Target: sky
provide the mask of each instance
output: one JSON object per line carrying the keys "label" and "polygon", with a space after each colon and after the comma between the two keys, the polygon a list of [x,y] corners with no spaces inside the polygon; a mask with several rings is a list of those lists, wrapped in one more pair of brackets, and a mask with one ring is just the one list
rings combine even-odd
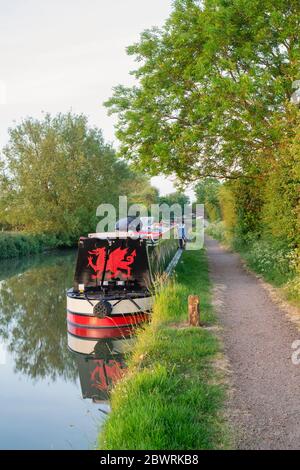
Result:
{"label": "sky", "polygon": [[[136,67],[132,57],[128,57],[125,50],[127,46],[137,41],[142,31],[153,26],[161,26],[171,11],[172,0],[10,0],[0,0],[0,147],[6,144],[8,138],[7,129],[27,116],[41,117],[43,112],[57,113],[70,111],[87,114],[90,124],[102,128],[105,140],[114,143],[115,147],[119,144],[114,136],[114,124],[117,118],[109,115],[102,103],[112,95],[112,87],[118,84],[131,85],[134,81],[133,77],[128,73]],[[164,194],[174,190],[172,182],[162,177],[154,177],[151,182]]]}

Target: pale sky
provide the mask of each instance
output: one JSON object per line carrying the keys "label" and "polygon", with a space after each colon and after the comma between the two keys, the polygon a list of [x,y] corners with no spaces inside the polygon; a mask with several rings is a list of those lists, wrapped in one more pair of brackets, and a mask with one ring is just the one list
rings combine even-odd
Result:
{"label": "pale sky", "polygon": [[[138,40],[140,32],[152,26],[161,26],[171,11],[172,0],[9,0],[0,0],[0,144],[1,148],[7,141],[7,128],[26,116],[41,117],[42,112],[54,113],[72,111],[87,114],[90,124],[102,128],[106,140],[118,145],[114,135],[114,117],[109,117],[103,103],[112,95],[112,87],[120,83],[128,86],[134,82],[129,73],[136,65],[131,57],[126,56],[125,48]],[[174,189],[171,182],[162,177],[152,179],[154,185],[158,186],[162,194],[169,192]]]}

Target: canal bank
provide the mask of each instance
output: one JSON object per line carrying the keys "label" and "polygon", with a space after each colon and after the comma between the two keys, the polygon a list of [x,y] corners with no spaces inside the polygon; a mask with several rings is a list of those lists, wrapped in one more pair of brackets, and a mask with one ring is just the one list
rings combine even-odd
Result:
{"label": "canal bank", "polygon": [[24,232],[0,232],[0,260],[10,259],[32,255],[61,248],[75,247],[77,241],[72,240],[68,237],[59,236],[54,234],[31,234]]}
{"label": "canal bank", "polygon": [[[128,360],[128,371],[122,380],[115,386],[111,398],[111,412],[99,436],[99,449],[142,449],[146,450],[177,449],[209,449],[224,448],[228,446],[228,437],[222,413],[226,392],[222,374],[215,364],[221,356],[220,345],[213,331],[215,320],[211,302],[211,288],[205,251],[185,251],[176,271],[176,277],[162,288],[155,301],[152,323],[139,333],[135,347]],[[186,324],[187,314],[187,296],[192,293],[200,296],[203,327],[191,328]]]}

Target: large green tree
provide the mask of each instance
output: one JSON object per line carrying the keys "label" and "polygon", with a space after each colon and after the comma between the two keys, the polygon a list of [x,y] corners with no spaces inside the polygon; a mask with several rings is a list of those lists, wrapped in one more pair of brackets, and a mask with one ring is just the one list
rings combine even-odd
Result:
{"label": "large green tree", "polygon": [[161,29],[154,28],[143,32],[138,43],[128,48],[128,53],[136,58],[138,67],[134,74],[137,80],[136,86],[129,88],[117,86],[111,99],[106,103],[110,111],[118,114],[117,135],[121,142],[121,153],[152,174],[163,173],[174,173],[184,181],[210,176],[232,178],[246,177],[250,178],[263,175],[268,171],[274,150],[279,144],[284,135],[292,133],[296,110],[290,104],[294,80],[299,79],[300,44],[299,39],[300,17],[300,0],[239,0],[177,0],[169,18]]}
{"label": "large green tree", "polygon": [[33,232],[49,232],[73,239],[82,233],[95,230],[96,224],[96,207],[102,203],[113,203],[117,208],[119,195],[127,195],[142,186],[146,200],[147,190],[151,193],[149,181],[133,172],[125,162],[116,158],[115,153],[110,145],[105,144],[100,130],[89,127],[85,116],[68,113],[55,116],[46,115],[43,120],[26,119],[10,131],[10,140],[3,152],[0,162],[2,169],[0,179],[0,200],[1,212],[0,221],[13,227]]}

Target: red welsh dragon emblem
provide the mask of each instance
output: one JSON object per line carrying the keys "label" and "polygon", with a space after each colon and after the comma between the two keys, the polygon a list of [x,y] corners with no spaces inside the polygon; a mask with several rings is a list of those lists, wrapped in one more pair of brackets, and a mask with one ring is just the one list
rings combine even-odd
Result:
{"label": "red welsh dragon emblem", "polygon": [[[121,249],[123,248],[118,248],[110,252],[105,271],[108,275],[106,277],[110,279],[120,276],[127,278],[131,276],[132,267],[131,266],[133,263],[136,256],[136,249],[129,254],[128,253],[129,248]],[[92,276],[93,279],[98,279],[102,277],[105,264],[106,248],[98,248],[88,252],[91,256],[88,257],[88,266],[92,268],[96,272]],[[93,262],[93,256],[96,256],[95,262]]]}
{"label": "red welsh dragon emblem", "polygon": [[120,363],[113,360],[109,360],[107,366],[103,360],[98,360],[96,365],[94,369],[90,374],[91,386],[99,390],[106,390],[110,386],[120,380],[124,372],[122,369],[124,369]]}

